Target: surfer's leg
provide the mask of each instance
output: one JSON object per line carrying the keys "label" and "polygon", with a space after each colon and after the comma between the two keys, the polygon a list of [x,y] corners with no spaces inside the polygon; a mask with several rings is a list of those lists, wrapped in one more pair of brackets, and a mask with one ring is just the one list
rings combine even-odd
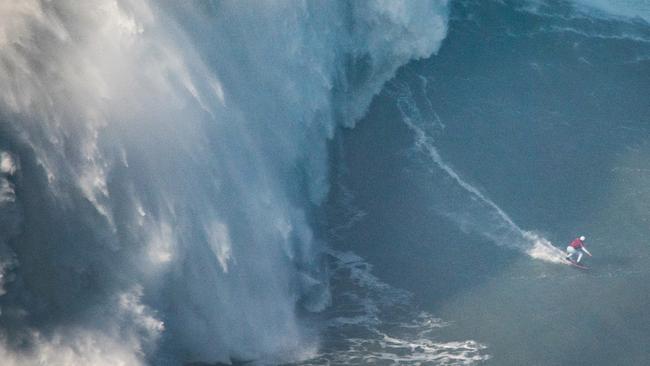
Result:
{"label": "surfer's leg", "polygon": [[569,246],[567,248],[567,253],[565,258],[568,259],[572,259],[572,258],[575,253],[575,249],[573,247]]}
{"label": "surfer's leg", "polygon": [[576,261],[578,263],[579,263],[583,255],[584,254],[580,251],[579,253],[578,251],[578,257]]}

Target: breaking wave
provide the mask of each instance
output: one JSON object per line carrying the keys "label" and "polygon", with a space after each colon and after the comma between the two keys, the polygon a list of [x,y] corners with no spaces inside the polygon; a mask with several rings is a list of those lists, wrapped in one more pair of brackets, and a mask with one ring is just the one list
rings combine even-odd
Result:
{"label": "breaking wave", "polygon": [[[329,192],[328,143],[342,127],[352,128],[399,66],[436,53],[447,33],[448,1],[407,0],[350,2],[164,1],[104,0],[74,1],[23,0],[0,3],[0,298],[0,357],[6,365],[173,365],[192,362],[230,363],[234,360],[254,360],[263,363],[402,363],[467,364],[488,359],[485,345],[474,340],[452,341],[437,339],[436,331],[447,323],[415,308],[408,293],[391,287],[372,275],[370,265],[352,253],[329,250],[315,229],[316,211]],[[546,261],[558,262],[562,252],[540,234],[520,228],[497,204],[445,160],[435,146],[435,131],[445,126],[429,103],[419,106],[413,94],[422,92],[394,80],[388,88],[430,172],[436,209],[464,230],[479,233],[495,243]],[[521,10],[565,20],[539,32],[561,32],[647,44],[650,36],[631,28],[572,27],[572,17],[623,17],[629,22],[648,22],[648,7],[641,1],[579,1],[558,13],[545,1],[524,1]],[[313,335],[309,312],[327,319],[322,340]],[[646,62],[649,57],[640,55],[631,62]]]}
{"label": "breaking wave", "polygon": [[327,143],[338,126],[353,126],[373,97],[402,63],[435,53],[446,33],[447,1],[293,2],[262,3],[251,1],[224,2],[58,1],[27,0],[0,4],[0,150],[2,154],[1,191],[0,278],[0,354],[5,364],[26,365],[37,362],[55,365],[175,364],[194,361],[229,362],[233,359],[283,361],[301,358],[313,342],[296,314],[298,305],[315,312],[326,306],[330,297],[321,244],[311,228],[312,212],[328,192]]}

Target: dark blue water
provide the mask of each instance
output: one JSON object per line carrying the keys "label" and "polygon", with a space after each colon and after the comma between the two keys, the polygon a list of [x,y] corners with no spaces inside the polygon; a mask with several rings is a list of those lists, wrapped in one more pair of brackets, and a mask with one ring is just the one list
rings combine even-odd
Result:
{"label": "dark blue water", "polygon": [[[341,206],[353,207],[362,214],[354,224],[337,232],[336,248],[353,250],[374,266],[373,273],[394,287],[410,291],[418,307],[451,323],[435,333],[447,340],[474,340],[486,346],[480,353],[489,356],[488,365],[633,365],[650,363],[650,317],[646,310],[650,302],[649,202],[650,196],[650,28],[644,20],[604,17],[579,11],[567,2],[548,2],[531,8],[530,3],[486,1],[453,2],[449,32],[438,55],[406,65],[375,100],[366,118],[353,130],[343,133],[340,144],[339,186],[331,196],[330,220],[337,221],[343,217]],[[586,271],[533,258],[508,241],[517,234],[482,199],[466,189],[416,144],[417,136],[409,122],[422,128],[449,168],[496,205],[522,230],[531,230],[562,248],[578,235],[585,235],[594,258],[585,258]],[[405,112],[405,99],[411,108]]]}

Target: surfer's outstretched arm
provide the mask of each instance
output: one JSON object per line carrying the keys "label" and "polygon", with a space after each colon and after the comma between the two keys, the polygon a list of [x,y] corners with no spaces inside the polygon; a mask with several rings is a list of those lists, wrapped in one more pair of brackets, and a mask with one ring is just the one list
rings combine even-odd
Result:
{"label": "surfer's outstretched arm", "polygon": [[582,249],[583,251],[591,257],[593,255],[586,249],[587,248],[583,246]]}

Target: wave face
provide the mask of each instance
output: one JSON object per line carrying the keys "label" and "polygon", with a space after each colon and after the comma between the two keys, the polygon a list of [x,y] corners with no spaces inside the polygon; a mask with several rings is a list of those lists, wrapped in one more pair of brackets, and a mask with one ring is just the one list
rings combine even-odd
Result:
{"label": "wave face", "polygon": [[[431,110],[430,115],[434,116],[433,120],[420,110],[413,92],[408,85],[394,83],[386,91],[394,100],[403,122],[414,135],[416,149],[430,161],[429,170],[436,188],[435,196],[432,200],[437,212],[451,220],[465,232],[476,233],[488,239],[495,244],[524,252],[534,258],[550,262],[561,263],[565,253],[557,248],[548,240],[533,232],[522,230],[499,206],[476,187],[460,176],[443,158],[435,145],[434,133],[427,132],[444,128],[442,122],[436,112]],[[433,104],[426,94],[426,78],[420,76],[425,84],[421,85],[420,98],[426,101],[425,105],[431,108]],[[432,164],[439,169],[431,169]]]}
{"label": "wave face", "polygon": [[338,126],[353,126],[373,97],[402,63],[435,53],[446,33],[447,1],[297,2],[235,2],[49,1],[30,0],[0,4],[0,226],[0,358],[8,365],[107,365],[174,364],[193,361],[228,362],[232,359],[278,362],[303,358],[315,347],[314,338],[297,316],[298,307],[317,312],[329,303],[328,283],[321,255],[322,246],[313,230],[314,210],[328,193],[327,143]]}

